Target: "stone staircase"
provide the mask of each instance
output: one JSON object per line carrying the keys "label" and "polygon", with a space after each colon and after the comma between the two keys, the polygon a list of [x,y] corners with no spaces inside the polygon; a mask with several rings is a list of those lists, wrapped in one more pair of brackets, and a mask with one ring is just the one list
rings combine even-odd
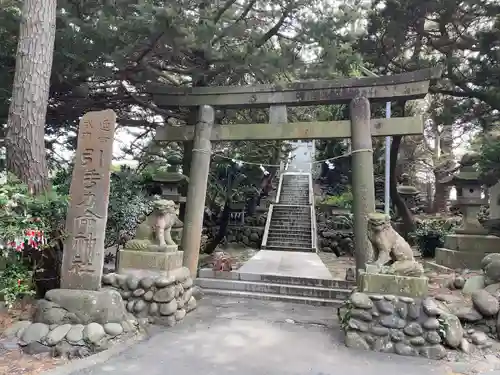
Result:
{"label": "stone staircase", "polygon": [[307,252],[316,251],[316,239],[315,216],[313,201],[311,174],[307,173],[289,173],[281,174],[277,198],[277,203],[270,206],[269,212],[261,248],[271,250],[294,251],[305,251]]}
{"label": "stone staircase", "polygon": [[318,306],[326,306],[339,307],[349,296],[355,284],[351,282],[340,280],[297,277],[263,274],[243,273],[235,271],[227,272],[217,272],[207,269],[201,269],[195,283],[202,288],[205,294],[232,297],[239,297],[275,301],[288,302]]}
{"label": "stone staircase", "polygon": [[294,205],[310,205],[309,198],[309,194],[310,174],[306,173],[301,174],[297,173],[285,173],[281,175],[281,179],[280,184],[281,188],[279,193],[278,202],[279,204]]}
{"label": "stone staircase", "polygon": [[356,283],[340,280],[334,280],[324,264],[316,253],[316,225],[312,187],[312,178],[310,173],[285,172],[281,175],[275,204],[270,205],[261,250],[238,270],[230,271],[214,271],[210,269],[201,269],[195,282],[206,294],[230,297],[240,297],[274,301],[291,302],[319,306],[329,306],[338,307],[347,299]]}

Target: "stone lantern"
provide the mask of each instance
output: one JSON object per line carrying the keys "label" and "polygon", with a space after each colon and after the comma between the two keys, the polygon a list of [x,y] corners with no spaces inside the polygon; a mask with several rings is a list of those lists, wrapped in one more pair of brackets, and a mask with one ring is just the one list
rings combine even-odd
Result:
{"label": "stone lantern", "polygon": [[477,161],[478,154],[469,154],[462,157],[460,172],[441,181],[444,184],[455,186],[457,190],[457,205],[463,214],[462,225],[452,234],[447,235],[444,239],[444,247],[436,249],[435,261],[437,265],[447,267],[451,269],[480,269],[482,260],[487,253],[496,253],[500,247],[500,238],[492,235],[488,235],[488,231],[484,228],[478,220],[478,215],[481,206],[487,203],[487,199],[482,197],[482,182],[478,173],[473,166]]}
{"label": "stone lantern", "polygon": [[410,184],[410,179],[408,174],[404,173],[401,176],[401,182],[397,189],[398,193],[405,202],[407,207],[411,210],[416,209],[419,198],[420,191],[415,187]]}
{"label": "stone lantern", "polygon": [[456,233],[467,234],[487,234],[487,231],[478,220],[478,215],[481,206],[487,204],[487,199],[482,197],[482,182],[480,179],[479,172],[473,167],[477,161],[478,155],[471,153],[463,156],[459,173],[449,177],[442,181],[445,184],[455,187],[457,192],[457,205],[463,215],[462,225],[456,230]]}

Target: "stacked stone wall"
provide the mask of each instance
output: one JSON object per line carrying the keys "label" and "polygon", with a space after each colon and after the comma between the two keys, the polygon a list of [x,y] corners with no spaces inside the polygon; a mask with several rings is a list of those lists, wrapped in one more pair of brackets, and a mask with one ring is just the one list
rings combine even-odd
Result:
{"label": "stacked stone wall", "polygon": [[345,306],[339,309],[340,320],[345,333],[345,345],[350,347],[409,356],[420,356],[432,359],[442,359],[454,350],[468,353],[474,350],[484,350],[489,348],[498,340],[499,310],[498,299],[481,289],[472,295],[472,301],[468,302],[463,299],[447,295],[418,299],[388,295],[373,295],[356,292],[352,294]]}
{"label": "stacked stone wall", "polygon": [[54,356],[63,356],[71,358],[84,357],[106,349],[118,342],[143,334],[143,327],[149,323],[172,326],[181,322],[187,314],[196,308],[197,302],[194,296],[193,281],[187,268],[184,267],[174,272],[173,276],[143,277],[139,278],[133,275],[105,274],[102,279],[103,288],[98,291],[59,289],[54,289],[46,293],[45,298],[37,302],[34,312],[30,320],[19,321],[3,333],[2,337],[17,343],[27,354],[50,353]]}

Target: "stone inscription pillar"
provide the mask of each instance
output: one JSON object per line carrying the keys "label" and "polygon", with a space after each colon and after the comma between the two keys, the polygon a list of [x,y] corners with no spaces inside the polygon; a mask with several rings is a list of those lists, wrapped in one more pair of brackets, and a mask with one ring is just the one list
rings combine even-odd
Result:
{"label": "stone inscription pillar", "polygon": [[186,209],[182,242],[182,249],[184,252],[183,265],[189,269],[193,278],[196,277],[201,242],[201,238],[206,194],[211,155],[211,143],[210,138],[215,116],[213,108],[207,105],[199,107],[199,116],[198,121],[195,127],[195,131],[192,154],[192,159],[190,171],[190,177],[188,187]]}
{"label": "stone inscription pillar", "polygon": [[370,120],[370,104],[368,99],[364,97],[357,97],[350,102],[351,129],[352,169],[353,206],[354,222],[354,243],[355,249],[356,271],[357,276],[359,276],[359,269],[366,269],[366,263],[372,262],[374,257],[372,246],[367,236],[367,214],[375,212],[374,174],[373,163],[372,142]]}
{"label": "stone inscription pillar", "polygon": [[66,220],[66,228],[67,238],[65,242],[61,274],[61,289],[75,289],[98,290],[101,286],[102,271],[104,263],[104,245],[110,185],[110,177],[116,116],[113,110],[86,113],[82,118],[79,125],[76,155],[70,190],[70,205],[68,209]]}

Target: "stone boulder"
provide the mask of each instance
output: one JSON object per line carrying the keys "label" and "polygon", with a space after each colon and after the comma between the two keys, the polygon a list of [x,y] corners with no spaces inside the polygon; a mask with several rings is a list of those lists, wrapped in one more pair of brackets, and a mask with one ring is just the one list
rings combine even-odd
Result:
{"label": "stone boulder", "polygon": [[500,259],[494,259],[494,260],[487,264],[484,269],[485,275],[485,283],[486,285],[490,285],[495,283],[500,282]]}
{"label": "stone boulder", "polygon": [[88,324],[92,322],[101,324],[112,323],[119,323],[127,319],[127,313],[120,293],[114,290],[106,290],[96,291],[82,290],[54,289],[47,292],[44,299],[38,302],[34,315],[34,322],[38,322],[48,324],[59,324],[63,323],[82,324]]}
{"label": "stone boulder", "polygon": [[490,317],[496,315],[499,311],[500,307],[498,299],[489,293],[485,289],[481,289],[476,291],[472,293],[472,299],[474,306],[483,316]]}

